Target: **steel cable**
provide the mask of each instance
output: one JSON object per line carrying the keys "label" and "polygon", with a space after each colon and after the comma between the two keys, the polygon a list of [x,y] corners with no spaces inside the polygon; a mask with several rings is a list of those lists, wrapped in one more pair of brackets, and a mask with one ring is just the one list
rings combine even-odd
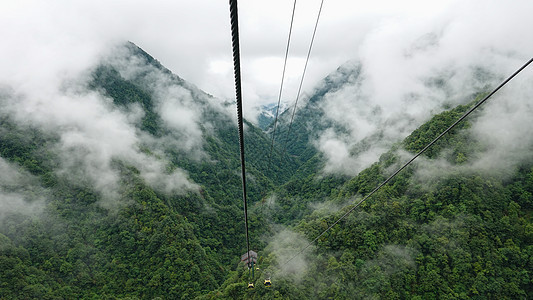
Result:
{"label": "steel cable", "polygon": [[278,100],[273,128],[271,143],[271,145],[269,155],[269,164],[270,164],[273,148],[277,123],[280,107],[283,88],[287,62],[290,45],[291,38],[294,18],[296,5],[296,0],[295,0],[293,6],[292,14],[291,19],[287,42],[285,54],[284,63],[281,82],[279,93]]}
{"label": "steel cable", "polygon": [[317,17],[314,28],[313,33],[309,47],[302,75],[297,94],[293,110],[286,137],[286,140],[282,154],[282,159],[287,149],[288,141],[290,134],[294,118],[297,108],[298,101],[300,97],[301,91],[303,84],[308,64],[315,38],[319,22],[323,6],[324,0],[322,0]]}
{"label": "steel cable", "polygon": [[240,59],[239,34],[238,25],[238,19],[237,0],[229,0],[230,8],[232,43],[233,53],[234,69],[236,96],[239,141],[242,179],[243,197],[244,208],[245,226],[247,251],[248,257],[250,254],[250,245],[249,239],[248,218],[247,199],[246,178],[245,156],[244,147],[244,139],[243,118],[242,99],[241,82]]}
{"label": "steel cable", "polygon": [[310,246],[316,242],[316,241],[357,208],[391,180],[399,173],[403,170],[417,158],[433,145],[441,138],[451,130],[459,123],[462,121],[475,110],[479,107],[513,78],[529,65],[533,60],[532,58],[505,80],[490,93],[470,109],[432,141],[428,144],[408,161],[374,189],[360,201],[351,208],[345,213],[326,229],[288,260],[283,264],[285,265],[301,254]]}

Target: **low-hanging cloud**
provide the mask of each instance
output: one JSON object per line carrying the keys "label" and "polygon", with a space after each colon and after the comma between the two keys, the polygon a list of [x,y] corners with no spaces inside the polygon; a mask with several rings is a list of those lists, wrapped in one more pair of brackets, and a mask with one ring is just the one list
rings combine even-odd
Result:
{"label": "low-hanging cloud", "polygon": [[[467,161],[459,164],[446,158],[452,149],[444,149],[438,158],[432,160],[420,156],[417,160],[417,169],[415,174],[418,181],[434,181],[440,178],[458,173],[467,174],[481,174],[492,175],[506,178],[513,175],[517,167],[521,164],[533,162],[533,138],[530,133],[533,128],[530,123],[533,115],[533,107],[530,102],[533,97],[533,89],[529,83],[533,78],[533,72],[525,70],[521,76],[514,79],[505,87],[492,97],[472,115],[466,121],[473,125],[458,134],[466,135],[471,143],[475,146],[466,153]],[[402,161],[407,161],[413,153],[397,152]]]}
{"label": "low-hanging cloud", "polygon": [[155,111],[160,115],[164,126],[169,129],[170,134],[178,141],[174,146],[189,153],[202,152],[203,138],[203,133],[200,127],[200,123],[208,127],[209,121],[202,118],[202,112],[208,107],[223,113],[227,112],[216,99],[208,99],[208,96],[191,85],[155,66],[147,63],[144,58],[134,54],[134,45],[116,47],[113,53],[103,61],[117,70],[124,79],[137,82],[146,90],[150,92]]}
{"label": "low-hanging cloud", "polygon": [[5,217],[9,215],[17,214],[31,217],[40,215],[43,211],[47,192],[39,183],[38,179],[31,175],[23,171],[18,170],[17,167],[0,157],[0,227]]}
{"label": "low-hanging cloud", "polygon": [[[131,47],[122,46],[126,40],[138,41],[159,58],[161,47],[155,46],[154,37],[160,42],[168,32],[160,29],[177,28],[165,22],[154,22],[162,12],[173,11],[174,4],[168,3],[155,6],[141,2],[123,3],[92,2],[88,3],[75,3],[59,0],[43,4],[38,1],[27,0],[20,2],[1,5],[0,32],[5,41],[0,46],[0,53],[4,59],[0,63],[0,86],[13,92],[7,97],[2,96],[1,114],[8,114],[16,123],[32,126],[53,134],[58,137],[58,144],[49,146],[58,156],[57,172],[95,187],[105,198],[114,199],[119,195],[119,174],[115,162],[121,161],[138,169],[142,178],[149,184],[163,192],[179,193],[198,189],[184,170],[169,167],[169,158],[165,149],[172,148],[195,159],[203,159],[203,133],[214,126],[203,120],[206,111],[214,110],[227,115],[227,110],[220,101],[211,98],[190,84],[183,82],[176,84],[176,78],[167,72],[145,63],[144,59],[131,55]],[[161,125],[167,132],[162,136],[156,138],[137,128],[145,114],[140,104],[132,104],[118,108],[103,93],[86,90],[87,84],[91,79],[91,71],[101,63],[114,66],[125,79],[145,82],[143,88],[151,92],[154,105],[153,109],[161,118]],[[196,68],[203,66],[203,60],[196,57],[187,61],[185,69],[197,62]],[[177,4],[189,11],[198,8],[196,4]],[[182,33],[186,36],[199,37],[198,32]],[[177,52],[176,56],[184,56],[183,52]],[[185,20],[173,16],[172,20]],[[180,68],[175,66],[174,70],[180,73]]]}
{"label": "low-hanging cloud", "polygon": [[295,256],[301,249],[310,243],[301,235],[288,229],[280,228],[283,226],[278,226],[278,233],[269,241],[271,241],[267,247],[268,251],[272,253],[276,256],[276,260],[278,264],[275,272],[277,276],[284,277],[298,282],[302,280],[308,270],[311,258],[310,258],[308,253],[312,253],[312,245],[307,251]]}
{"label": "low-hanging cloud", "polygon": [[[524,40],[520,33],[525,26],[502,16],[522,16],[526,22],[532,22],[525,14],[523,9],[526,4],[506,6],[493,2],[486,6],[476,7],[472,4],[456,4],[430,18],[400,18],[386,21],[373,31],[369,32],[360,46],[357,63],[349,62],[339,70],[361,68],[342,83],[341,87],[323,96],[322,109],[325,114],[324,123],[332,122],[342,129],[329,128],[321,132],[315,142],[318,149],[324,153],[327,160],[324,172],[355,175],[375,161],[395,143],[400,141],[435,114],[453,106],[470,102],[475,94],[492,88],[526,61],[533,48],[533,43]],[[497,108],[487,108],[487,114],[505,116],[504,127],[479,135],[495,147],[499,143],[518,148],[509,151],[524,154],[523,142],[516,144],[511,141],[516,132],[524,133],[530,127],[524,121],[530,110],[526,107],[522,109],[506,110],[502,115]],[[527,103],[529,89],[521,87],[521,95],[509,95],[516,103]],[[487,132],[480,128],[489,129],[489,121],[481,118],[473,130]],[[490,155],[484,158],[487,162],[499,152],[503,157],[502,148],[494,147]],[[512,132],[502,140],[496,137],[505,131]],[[519,123],[523,125],[518,131],[510,130]],[[516,155],[507,155],[504,159],[516,158]]]}
{"label": "low-hanging cloud", "polygon": [[[91,68],[76,70],[68,70],[74,77],[64,78],[56,75],[63,72],[64,66],[60,64],[50,71],[50,79],[41,78],[37,83],[30,79],[26,86],[13,81],[6,81],[6,85],[14,92],[3,97],[2,114],[8,114],[18,124],[35,127],[58,136],[58,143],[49,150],[57,154],[59,162],[57,172],[80,183],[88,184],[103,194],[103,206],[113,207],[113,200],[120,198],[120,174],[114,163],[115,160],[122,161],[137,168],[146,182],[155,188],[167,193],[184,193],[198,188],[188,177],[185,171],[178,168],[168,172],[168,162],[162,149],[153,149],[152,154],[140,150],[143,145],[159,146],[171,141],[185,151],[191,151],[200,156],[203,140],[202,132],[199,127],[201,115],[193,112],[202,109],[192,104],[191,96],[183,87],[178,98],[178,88],[168,83],[170,74],[161,74],[150,83],[156,85],[159,77],[166,85],[166,89],[161,88],[159,92],[166,95],[155,95],[156,109],[161,114],[164,124],[170,129],[180,133],[169,137],[163,137],[160,143],[137,128],[144,114],[138,103],[124,109],[113,106],[112,100],[97,92],[86,90],[86,82],[90,80],[89,71],[102,61],[100,56],[94,56]],[[187,115],[187,122],[176,121],[172,118],[181,113]],[[25,74],[31,79],[33,74]]]}
{"label": "low-hanging cloud", "polygon": [[[450,1],[430,5],[413,1],[405,5],[374,3],[363,4],[356,19],[341,3],[325,7],[305,85],[311,83],[332,67],[324,62],[345,60],[350,57],[361,63],[361,74],[333,93],[326,95],[324,105],[327,120],[333,119],[345,129],[342,133],[330,130],[323,131],[315,141],[328,160],[325,171],[353,175],[375,160],[393,143],[400,140],[435,113],[449,106],[469,101],[468,95],[496,82],[501,77],[510,73],[531,53],[532,43],[525,33],[533,21],[527,14],[533,5],[529,0],[517,0],[512,3],[490,0],[486,1]],[[200,86],[217,86],[219,81],[225,88],[213,87],[229,98],[233,95],[231,61],[227,12],[220,14],[202,10],[205,4],[163,3],[157,6],[134,1],[128,5],[98,1],[79,3],[58,0],[45,3],[27,0],[1,5],[0,34],[5,42],[0,45],[0,83],[13,89],[20,97],[11,101],[13,111],[19,116],[18,121],[30,123],[61,134],[62,149],[79,156],[63,162],[64,166],[75,166],[77,161],[86,161],[86,172],[90,174],[105,169],[107,175],[92,179],[94,185],[110,190],[117,178],[110,162],[115,157],[126,157],[131,161],[152,161],[155,166],[147,168],[145,174],[165,169],[165,158],[158,159],[138,150],[140,144],[146,143],[151,137],[145,137],[132,126],[142,117],[142,110],[134,105],[127,112],[110,107],[110,100],[98,94],[77,91],[68,86],[109,55],[111,46],[126,39],[137,41],[180,75],[184,72]],[[260,98],[276,99],[280,80],[270,80],[263,87],[253,86],[267,74],[281,74],[281,59],[285,44],[286,30],[279,18],[289,21],[290,5],[283,2],[289,11],[270,4],[267,8],[281,12],[272,19],[258,19],[258,13],[243,13],[243,70],[255,73],[244,78],[254,78],[243,87]],[[201,154],[202,131],[210,125],[198,121],[203,113],[203,107],[191,99],[199,96],[189,90],[172,85],[171,80],[152,69],[140,68],[140,61],[123,57],[119,72],[126,78],[150,71],[142,76],[151,77],[157,111],[174,136],[170,137],[178,149]],[[291,55],[298,69],[306,52],[309,39],[299,34]],[[297,32],[310,34],[309,26],[315,19],[310,14],[303,14],[310,23],[295,25]],[[257,26],[266,22],[277,31],[269,32],[267,42]],[[299,72],[291,72],[286,95],[294,94],[290,82],[297,84]],[[221,76],[205,75],[213,61],[224,67],[215,69]],[[167,23],[192,19],[196,25],[188,27]],[[80,112],[86,109],[96,121],[91,125]],[[247,60],[269,62],[248,69]],[[265,69],[273,60],[280,70]],[[338,19],[347,24],[340,29],[334,26]],[[330,54],[337,48],[342,48],[342,56]],[[81,106],[70,105],[64,98],[70,98]],[[198,25],[199,20],[208,21],[205,28]],[[167,28],[192,28],[196,30],[171,30]],[[107,126],[118,126],[107,132],[102,131]],[[314,7],[305,7],[304,12],[314,12]],[[151,146],[164,141],[160,139],[151,141]],[[489,77],[478,76],[481,69]],[[80,150],[84,146],[91,150],[86,153]],[[99,145],[100,137],[105,142],[110,144]],[[185,179],[179,170],[177,178]],[[126,146],[115,145],[122,140]],[[167,38],[176,34],[181,38]]]}
{"label": "low-hanging cloud", "polygon": [[[91,92],[83,95],[65,94],[56,94],[44,99],[34,98],[27,96],[17,97],[17,103],[10,102],[9,107],[15,120],[20,123],[24,123],[40,128],[46,132],[52,132],[59,136],[59,141],[51,150],[57,154],[60,163],[58,171],[60,174],[95,187],[107,199],[117,199],[119,195],[119,181],[120,177],[118,171],[113,165],[113,160],[121,160],[136,167],[140,172],[141,176],[150,184],[154,184],[165,192],[177,192],[196,189],[195,185],[187,179],[186,173],[178,169],[171,173],[166,172],[165,161],[144,153],[140,149],[143,134],[129,121],[136,120],[140,117],[128,115],[123,111],[110,107],[108,102],[97,93]],[[31,108],[31,115],[26,111]]]}
{"label": "low-hanging cloud", "polygon": [[511,82],[496,96],[488,102],[481,112],[479,117],[473,124],[471,131],[485,148],[481,156],[473,162],[474,168],[484,171],[492,171],[503,172],[510,169],[521,163],[533,161],[533,137],[531,134],[533,126],[531,121],[533,117],[533,105],[530,103],[533,98],[533,88],[531,85],[533,78],[533,70],[525,70],[520,77]]}

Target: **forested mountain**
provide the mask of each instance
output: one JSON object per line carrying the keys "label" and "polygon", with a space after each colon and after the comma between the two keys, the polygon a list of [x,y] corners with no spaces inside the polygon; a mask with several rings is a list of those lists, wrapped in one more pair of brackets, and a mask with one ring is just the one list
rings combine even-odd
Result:
{"label": "forested mountain", "polygon": [[[487,152],[488,145],[470,133],[478,114],[433,147],[419,162],[405,171],[288,265],[287,260],[339,217],[343,207],[366,195],[412,153],[418,150],[460,116],[471,104],[459,105],[434,116],[405,139],[394,142],[376,162],[355,175],[323,172],[329,163],[315,143],[323,131],[347,132],[346,125],[324,117],[324,100],[345,88],[347,82],[356,87],[362,78],[363,65],[348,63],[324,80],[298,111],[286,146],[290,109],[281,114],[274,152],[269,161],[270,136],[248,121],[245,126],[251,245],[260,255],[254,290],[247,289],[248,271],[239,258],[245,250],[238,140],[234,105],[215,99],[174,74],[134,44],[128,43],[113,50],[82,77],[64,83],[60,91],[37,99],[7,86],[0,91],[0,299],[74,299],[78,298],[139,299],[241,298],[270,299],[336,298],[341,299],[527,298],[533,294],[533,225],[530,219],[533,207],[533,163],[522,159],[504,174],[472,166]],[[350,150],[354,156],[369,150],[384,132],[356,142]],[[271,275],[272,287],[263,287],[262,280]]]}
{"label": "forested mountain", "polygon": [[[102,60],[83,83],[82,93],[97,93],[109,110],[101,113],[123,112],[132,120],[130,129],[139,137],[131,146],[136,148],[133,153],[115,153],[106,162],[105,175],[102,169],[91,170],[92,156],[98,154],[86,145],[65,147],[66,140],[74,133],[58,128],[52,130],[19,120],[6,109],[2,110],[0,138],[3,174],[2,192],[7,210],[1,214],[1,298],[49,298],[128,297],[152,298],[157,296],[187,299],[217,288],[245,250],[243,226],[238,138],[233,105],[222,103],[189,84],[163,67],[149,55],[133,44],[128,44],[117,49],[113,55]],[[266,160],[270,143],[261,130],[247,122],[245,135],[248,166],[250,203],[256,202],[275,186],[288,180],[299,166],[291,160],[280,166],[269,166]],[[16,92],[5,90],[1,97],[5,108],[17,97]],[[97,140],[103,151],[114,151],[113,141]],[[105,128],[98,134],[104,134],[117,128]],[[95,172],[98,178],[91,181],[89,172]],[[262,245],[256,235],[253,244]],[[279,159],[279,153],[274,152],[273,159]],[[179,110],[174,116],[164,114]],[[252,220],[252,227],[262,229]],[[74,161],[66,167],[64,160]]]}
{"label": "forested mountain", "polygon": [[278,108],[277,104],[273,103],[274,104],[265,105],[261,105],[259,108],[259,115],[257,119],[257,126],[262,129],[265,130],[270,127],[273,122],[275,121],[276,112],[278,112],[278,116],[287,109],[287,105],[283,103],[281,103],[279,109]]}
{"label": "forested mountain", "polygon": [[[467,163],[483,152],[483,145],[468,133],[471,122],[464,122],[448,136],[436,144],[420,162],[401,173],[375,195],[318,240],[316,245],[289,263],[289,259],[349,209],[351,204],[340,210],[344,205],[356,203],[387,177],[405,157],[399,149],[417,152],[463,114],[469,106],[465,105],[439,114],[420,127],[390,151],[382,155],[379,161],[346,182],[320,179],[294,179],[277,191],[277,201],[290,216],[280,222],[292,224],[294,217],[301,220],[292,226],[290,231],[286,229],[273,236],[271,244],[265,249],[268,254],[263,263],[267,268],[255,283],[261,287],[251,291],[245,291],[247,272],[239,269],[220,291],[207,297],[270,299],[281,297],[291,298],[356,299],[478,299],[526,298],[532,295],[532,250],[533,166],[531,162],[515,167],[509,175],[496,174],[469,167]],[[275,287],[262,287],[260,282],[271,275],[276,282]],[[329,200],[320,206],[309,206],[310,202]],[[307,211],[303,216],[294,213],[302,210]],[[275,213],[284,213],[274,207]],[[273,231],[281,229],[274,226]]]}

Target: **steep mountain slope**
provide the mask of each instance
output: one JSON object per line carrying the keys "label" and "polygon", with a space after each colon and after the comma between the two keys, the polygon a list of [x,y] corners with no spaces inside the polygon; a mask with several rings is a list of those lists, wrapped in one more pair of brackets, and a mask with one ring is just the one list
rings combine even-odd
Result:
{"label": "steep mountain slope", "polygon": [[[278,108],[277,104],[273,103],[274,104],[264,105],[260,106],[259,111],[260,111],[257,122],[257,126],[262,129],[265,130],[271,126],[275,119],[276,113],[278,109]],[[278,114],[279,114],[286,110],[287,109],[287,105],[281,102],[280,106]]]}
{"label": "steep mountain slope", "polygon": [[[2,179],[2,195],[11,209],[3,212],[0,219],[1,250],[1,296],[9,298],[52,298],[129,297],[151,298],[156,297],[189,298],[216,288],[245,251],[237,131],[233,115],[234,108],[220,102],[170,72],[137,46],[130,43],[118,48],[101,62],[82,83],[68,89],[75,89],[75,95],[66,95],[67,101],[75,103],[77,95],[82,94],[84,105],[93,104],[98,108],[92,120],[82,120],[60,112],[45,124],[31,116],[20,117],[15,100],[27,97],[6,89],[2,96],[3,107],[0,134],[2,165],[7,177]],[[289,179],[298,165],[291,160],[280,166],[269,166],[265,160],[270,144],[260,129],[246,122],[245,136],[248,165],[250,203],[258,202],[268,190]],[[6,178],[15,174],[28,183],[14,183]],[[252,217],[251,227],[260,234],[263,229]],[[252,242],[259,248],[262,244],[257,234]],[[85,107],[87,115],[92,107]]]}
{"label": "steep mountain slope", "polygon": [[[327,77],[297,113],[285,156],[283,150],[291,111],[282,114],[272,164],[267,160],[271,139],[248,121],[245,125],[252,247],[260,253],[255,290],[247,290],[248,271],[238,258],[245,251],[242,209],[238,140],[233,106],[215,99],[174,74],[130,42],[115,49],[80,77],[61,83],[55,93],[43,90],[43,97],[3,86],[0,94],[0,298],[74,299],[79,298],[219,298],[294,299],[317,298],[408,298],[423,299],[446,298],[526,298],[532,295],[532,254],[533,160],[520,160],[505,172],[493,172],[476,164],[491,147],[471,132],[477,114],[432,148],[424,158],[404,172],[289,265],[286,260],[342,214],[341,207],[365,196],[412,152],[416,152],[468,108],[451,101],[441,105],[455,108],[437,115],[415,129],[409,114],[378,119],[377,125],[402,126],[405,139],[388,140],[389,131],[369,130],[367,135],[354,136],[354,128],[345,120],[335,120],[327,106],[346,93],[358,101],[362,117],[388,116],[358,88],[364,77],[364,67],[350,62]],[[331,137],[346,136],[348,158],[370,152],[377,158],[368,166],[349,164],[359,174],[326,172],[332,161],[320,143]],[[428,89],[446,90],[446,79],[437,76],[424,82]],[[262,279],[272,275],[272,288],[262,287]],[[524,141],[525,152],[532,153],[532,146]],[[416,95],[404,101],[418,102]]]}
{"label": "steep mountain slope", "polygon": [[[271,253],[264,258],[262,268],[266,268],[255,283],[261,287],[251,291],[246,291],[243,282],[248,274],[236,271],[232,282],[228,281],[218,294],[212,293],[210,297],[269,299],[281,297],[293,298],[378,299],[413,299],[527,298],[533,294],[532,255],[533,163],[526,161],[514,168],[511,173],[488,172],[470,164],[487,150],[482,141],[473,137],[468,130],[477,116],[464,123],[436,145],[417,163],[400,174],[372,198],[318,240],[316,245],[287,265],[287,260],[345,212],[330,213],[343,205],[356,202],[372,190],[391,173],[406,156],[400,149],[417,151],[458,118],[469,106],[459,106],[434,117],[416,130],[392,150],[381,156],[380,160],[347,182],[331,188],[311,190],[302,197],[289,197],[297,202],[329,196],[329,204],[317,207],[292,228],[299,233],[281,232],[266,249]],[[272,275],[273,288],[265,288],[261,286],[262,279]],[[291,195],[289,185],[285,195]]]}
{"label": "steep mountain slope", "polygon": [[[275,134],[275,141],[281,148],[286,149],[288,155],[304,162],[307,161],[317,154],[316,148],[313,142],[317,140],[319,132],[327,128],[336,126],[334,123],[325,121],[322,105],[324,101],[323,98],[327,93],[333,93],[344,85],[358,80],[361,69],[359,65],[346,64],[331,74],[323,80],[309,98],[300,100],[291,125],[291,121],[294,111],[294,105],[281,112]],[[273,123],[268,128],[271,132],[273,129]],[[289,125],[290,127],[290,136],[289,133]]]}
{"label": "steep mountain slope", "polygon": [[[348,61],[321,81],[309,95],[302,96],[298,103],[298,107],[293,119],[294,107],[289,108],[281,114],[275,134],[275,140],[280,148],[286,148],[289,156],[308,165],[298,177],[303,177],[319,171],[326,174],[335,174],[353,177],[378,159],[380,154],[385,152],[406,137],[421,124],[429,120],[433,115],[461,104],[467,103],[491,84],[498,80],[497,76],[481,66],[471,66],[462,72],[447,66],[435,68],[434,72],[423,75],[412,81],[406,81],[402,87],[398,89],[398,83],[392,81],[390,89],[398,93],[389,92],[387,85],[371,68],[357,61]],[[321,165],[307,163],[317,154],[320,155],[314,161],[320,161]],[[268,133],[273,134],[272,123]],[[462,85],[456,84],[456,80],[461,80]],[[456,75],[461,72],[461,76]]]}

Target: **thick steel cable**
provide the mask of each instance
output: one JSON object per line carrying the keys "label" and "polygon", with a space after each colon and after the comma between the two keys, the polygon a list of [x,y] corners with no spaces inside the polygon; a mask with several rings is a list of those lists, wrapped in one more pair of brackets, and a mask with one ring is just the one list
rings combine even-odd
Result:
{"label": "thick steel cable", "polygon": [[533,60],[533,57],[531,59],[505,80],[490,93],[464,114],[432,141],[421,150],[406,163],[396,171],[360,201],[339,218],[331,225],[321,233],[313,240],[300,250],[292,257],[283,264],[285,265],[301,254],[327,232],[357,208],[365,201],[371,197],[371,196],[385,185],[393,178],[433,145],[441,138],[451,130],[459,123],[485,102],[500,89],[530,64]]}
{"label": "thick steel cable", "polygon": [[289,125],[288,131],[286,136],[286,140],[282,156],[282,160],[287,148],[288,140],[289,138],[293,122],[296,110],[297,110],[297,104],[300,97],[301,91],[303,84],[308,64],[310,56],[314,42],[317,30],[318,25],[320,18],[323,6],[324,0],[322,0],[321,3],[317,17],[313,33],[309,47],[306,60],[303,71],[296,98],[291,118]]}
{"label": "thick steel cable", "polygon": [[243,116],[241,83],[240,60],[239,34],[238,25],[238,21],[237,0],[229,0],[230,8],[231,27],[234,69],[236,96],[237,109],[238,127],[240,151],[240,155],[242,176],[243,200],[244,206],[245,228],[248,260],[250,258],[250,248],[248,224],[247,203],[246,174],[245,162],[244,141]]}
{"label": "thick steel cable", "polygon": [[277,124],[278,117],[279,113],[282,94],[286,69],[291,38],[294,18],[296,5],[297,0],[294,0],[293,8],[288,36],[285,54],[284,63],[281,81],[279,93],[277,106],[276,111],[275,118],[272,135],[271,145],[269,155],[269,162],[270,164],[272,154]]}

